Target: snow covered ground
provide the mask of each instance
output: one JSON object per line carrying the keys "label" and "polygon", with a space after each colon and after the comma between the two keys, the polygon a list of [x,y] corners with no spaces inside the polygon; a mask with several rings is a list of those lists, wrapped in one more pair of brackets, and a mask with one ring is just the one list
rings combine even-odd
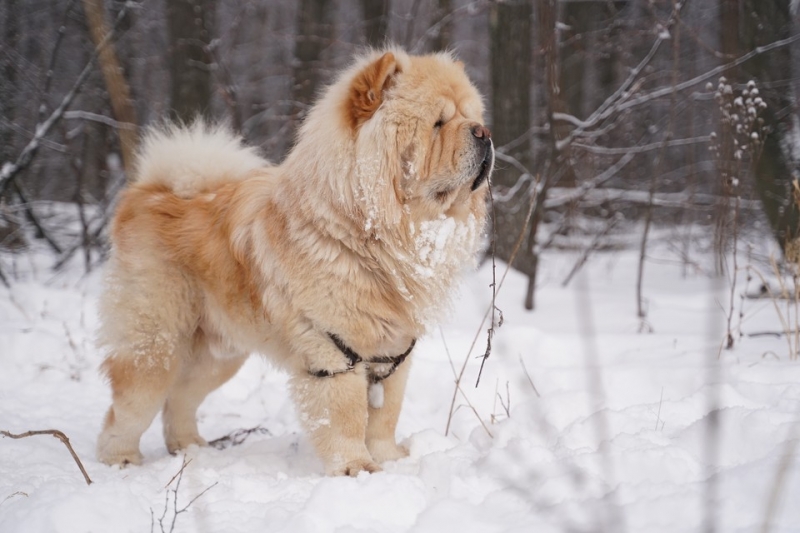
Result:
{"label": "snow covered ground", "polygon": [[[385,472],[353,478],[324,478],[322,467],[300,429],[286,390],[286,377],[253,357],[237,377],[211,396],[200,409],[200,432],[210,440],[247,428],[262,427],[235,446],[187,450],[185,457],[167,455],[157,421],[143,437],[144,466],[121,469],[104,466],[94,459],[95,440],[111,394],[96,371],[102,357],[92,344],[100,274],[83,275],[79,264],[56,276],[48,267],[52,260],[38,254],[13,258],[18,278],[10,290],[0,287],[0,429],[12,432],[56,428],[66,433],[94,483],[88,487],[63,443],[52,437],[0,438],[0,533],[171,531],[182,532],[566,532],[676,532],[701,530],[710,510],[718,532],[760,531],[768,515],[770,532],[800,532],[800,467],[794,459],[800,411],[800,361],[789,358],[792,338],[747,334],[781,330],[780,316],[796,310],[793,303],[753,300],[742,302],[741,337],[732,350],[719,352],[730,295],[728,284],[714,284],[700,265],[684,277],[682,264],[666,245],[653,252],[644,279],[651,333],[641,333],[635,305],[636,251],[597,254],[566,289],[560,283],[575,262],[576,253],[551,253],[545,258],[535,313],[521,309],[526,280],[511,272],[496,301],[504,316],[477,390],[474,386],[486,340],[485,326],[470,357],[466,356],[491,299],[491,264],[468,276],[449,322],[418,344],[398,434],[411,450],[409,458],[385,465]],[[455,373],[466,360],[468,364],[447,435]],[[736,292],[734,326],[739,324],[741,282]],[[2,257],[6,271],[13,259]],[[177,487],[179,469],[188,460]]]}

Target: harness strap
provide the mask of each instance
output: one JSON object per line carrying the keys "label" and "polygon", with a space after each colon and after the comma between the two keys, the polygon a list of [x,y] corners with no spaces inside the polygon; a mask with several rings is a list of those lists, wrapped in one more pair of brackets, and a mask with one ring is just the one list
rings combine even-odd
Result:
{"label": "harness strap", "polygon": [[385,373],[381,375],[371,372],[369,376],[371,383],[378,383],[391,376],[404,361],[414,348],[417,339],[413,339],[410,345],[406,351],[398,356],[379,356],[370,360],[371,363],[392,363],[390,369]]}
{"label": "harness strap", "polygon": [[361,356],[348,346],[336,334],[328,332],[328,336],[337,348],[344,354],[348,361],[348,365],[347,369],[338,371],[320,370],[309,373],[313,376],[321,378],[352,371],[356,364],[361,362],[377,364],[392,364],[387,372],[379,375],[374,372],[369,372],[369,378],[371,383],[378,383],[391,376],[404,361],[413,349],[416,343],[416,339],[413,339],[407,350],[402,354],[395,356],[377,356],[373,358],[364,360]]}
{"label": "harness strap", "polygon": [[328,333],[329,337],[336,346],[347,358],[349,362],[348,365],[351,369],[356,364],[364,360],[354,351],[343,342],[340,337],[333,333]]}

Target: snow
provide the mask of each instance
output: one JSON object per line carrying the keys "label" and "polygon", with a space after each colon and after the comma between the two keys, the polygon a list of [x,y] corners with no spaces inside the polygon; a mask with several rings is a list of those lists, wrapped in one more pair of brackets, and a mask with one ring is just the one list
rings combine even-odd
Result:
{"label": "snow", "polygon": [[[158,419],[142,438],[143,466],[118,469],[97,463],[93,448],[111,394],[96,370],[102,357],[93,346],[100,273],[83,274],[77,261],[65,274],[53,275],[47,255],[0,256],[5,273],[17,272],[11,290],[0,287],[0,429],[14,432],[54,428],[66,433],[94,483],[88,487],[62,442],[49,436],[0,440],[0,531],[6,533],[141,532],[169,527],[174,516],[176,532],[538,532],[589,531],[678,532],[699,530],[706,521],[708,490],[717,491],[711,508],[718,532],[761,530],[774,486],[778,495],[770,532],[800,532],[800,470],[795,459],[800,407],[800,361],[788,357],[792,341],[784,337],[747,334],[781,330],[778,314],[797,316],[795,303],[739,299],[740,293],[756,289],[742,277],[735,293],[735,324],[744,334],[731,350],[720,351],[731,288],[708,278],[713,258],[697,254],[688,270],[667,245],[652,252],[644,275],[650,333],[639,333],[634,284],[638,250],[595,255],[566,289],[560,284],[580,252],[548,252],[543,261],[535,313],[521,309],[527,280],[512,271],[497,297],[505,322],[497,331],[479,388],[473,388],[486,340],[484,330],[470,356],[468,351],[491,299],[491,264],[468,276],[447,323],[417,344],[398,435],[411,451],[408,458],[386,464],[384,472],[352,478],[326,478],[288,398],[286,377],[256,357],[200,407],[200,432],[210,440],[245,428],[262,427],[237,445],[221,449],[192,447],[179,457],[166,454]],[[444,434],[453,395],[453,373],[467,359],[462,387],[474,410],[458,395],[448,435]],[[177,495],[177,509],[188,509],[175,517],[174,478],[187,460]],[[753,264],[768,278],[769,267]]]}

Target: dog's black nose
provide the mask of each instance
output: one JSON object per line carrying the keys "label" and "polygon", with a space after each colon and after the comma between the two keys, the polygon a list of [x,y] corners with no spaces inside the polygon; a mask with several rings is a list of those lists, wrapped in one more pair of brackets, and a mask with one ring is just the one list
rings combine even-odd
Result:
{"label": "dog's black nose", "polygon": [[487,141],[491,138],[491,133],[489,129],[484,126],[479,124],[474,124],[471,129],[472,134],[477,138]]}

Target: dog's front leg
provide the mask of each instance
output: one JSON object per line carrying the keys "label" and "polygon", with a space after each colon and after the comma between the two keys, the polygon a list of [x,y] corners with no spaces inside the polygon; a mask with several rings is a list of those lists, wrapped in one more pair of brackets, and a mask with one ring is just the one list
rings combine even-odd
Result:
{"label": "dog's front leg", "polygon": [[380,383],[384,390],[384,396],[382,404],[379,408],[370,405],[368,413],[368,422],[366,436],[366,445],[373,459],[379,463],[402,458],[408,456],[408,450],[396,444],[395,432],[399,417],[404,396],[405,387],[410,367],[410,360],[406,360],[404,363],[400,364],[394,372]]}
{"label": "dog's front leg", "polygon": [[360,471],[375,472],[381,469],[373,460],[365,444],[367,421],[367,380],[363,366],[359,364],[351,370],[323,377],[318,377],[305,371],[296,372],[290,383],[292,391],[302,423],[309,434],[318,454],[325,464],[326,472],[330,475],[345,475],[356,476]]}

